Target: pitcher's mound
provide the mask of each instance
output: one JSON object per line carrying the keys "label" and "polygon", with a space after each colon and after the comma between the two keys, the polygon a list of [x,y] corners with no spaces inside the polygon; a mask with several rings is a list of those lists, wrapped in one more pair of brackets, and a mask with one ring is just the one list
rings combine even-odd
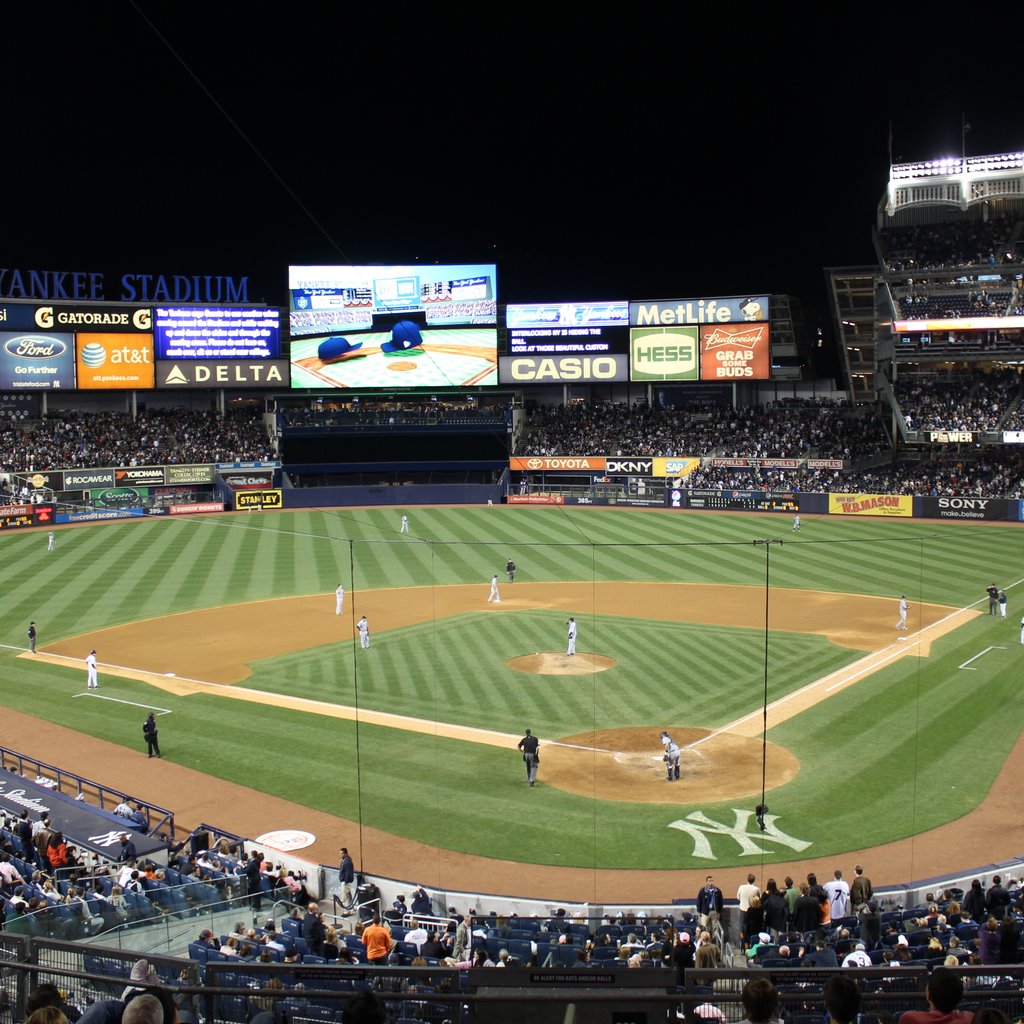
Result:
{"label": "pitcher's mound", "polygon": [[540,653],[533,655],[522,656],[506,661],[507,666],[515,670],[537,674],[554,675],[587,675],[597,672],[602,672],[617,665],[614,659],[596,654],[580,653],[571,656],[563,653]]}
{"label": "pitcher's mound", "polygon": [[[682,751],[680,781],[667,782],[659,726],[612,729],[584,733],[541,744],[541,762],[537,785],[549,785],[582,796],[608,800],[652,803],[709,804],[725,800],[749,800],[761,793],[762,740],[729,734],[710,735],[709,729],[667,726]],[[766,788],[770,790],[791,780],[799,772],[800,762],[789,750],[769,742],[765,754]]]}

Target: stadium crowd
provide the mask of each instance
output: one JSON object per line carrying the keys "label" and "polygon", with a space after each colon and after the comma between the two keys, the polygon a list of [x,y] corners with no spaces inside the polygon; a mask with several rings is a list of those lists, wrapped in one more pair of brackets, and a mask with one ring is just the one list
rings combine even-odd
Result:
{"label": "stadium crowd", "polygon": [[621,403],[543,407],[531,416],[528,433],[517,448],[516,455],[536,456],[604,454],[626,456],[742,456],[762,458],[792,458],[810,456],[857,459],[887,451],[890,446],[882,420],[874,413],[865,417],[855,410],[830,404],[779,404],[735,410],[728,406],[705,407],[701,412]]}
{"label": "stadium crowd", "polygon": [[956,372],[945,371],[923,375],[903,375],[898,378],[893,390],[908,429],[931,430],[979,431],[1001,429],[1005,418],[1016,413],[1021,396],[1021,374],[1015,369],[1002,369],[986,372],[979,370]]}
{"label": "stadium crowd", "polygon": [[16,473],[64,468],[103,467],[126,467],[159,464],[190,464],[277,459],[274,447],[261,419],[250,411],[233,412],[223,417],[207,412],[178,409],[140,412],[135,420],[128,413],[90,413],[63,411],[34,422],[10,415],[0,420],[0,471]]}

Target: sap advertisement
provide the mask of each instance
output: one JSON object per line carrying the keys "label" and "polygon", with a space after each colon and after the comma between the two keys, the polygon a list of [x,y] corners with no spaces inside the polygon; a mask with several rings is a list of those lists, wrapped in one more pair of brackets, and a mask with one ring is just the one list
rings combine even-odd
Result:
{"label": "sap advertisement", "polygon": [[432,388],[494,385],[498,383],[496,266],[491,264],[437,266],[289,267],[291,388]]}
{"label": "sap advertisement", "polygon": [[73,333],[55,332],[46,333],[1,331],[0,336],[0,389],[16,391],[59,390],[75,388],[75,364],[74,337]]}
{"label": "sap advertisement", "polygon": [[267,359],[280,357],[280,311],[274,308],[157,307],[154,311],[154,333],[157,358],[163,360],[194,359],[198,360]]}

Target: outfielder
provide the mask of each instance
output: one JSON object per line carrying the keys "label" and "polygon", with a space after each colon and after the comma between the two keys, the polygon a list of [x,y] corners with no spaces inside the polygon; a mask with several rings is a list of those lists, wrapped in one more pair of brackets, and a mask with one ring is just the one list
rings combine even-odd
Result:
{"label": "outfielder", "polygon": [[96,653],[93,649],[86,658],[87,672],[87,682],[88,688],[98,688],[98,679]]}
{"label": "outfielder", "polygon": [[567,655],[575,655],[576,651],[577,629],[577,625],[574,618],[571,617],[567,623]]}
{"label": "outfielder", "polygon": [[409,533],[409,521],[407,515],[403,514],[401,518],[400,533]]}
{"label": "outfielder", "polygon": [[53,531],[48,532],[48,546],[47,550],[51,551],[55,550],[55,535]]}
{"label": "outfielder", "polygon": [[496,574],[492,576],[489,595],[487,600],[489,604],[491,602],[500,603],[501,600],[498,589],[498,576]]}
{"label": "outfielder", "polygon": [[364,614],[358,621],[357,626],[360,638],[360,643],[361,649],[366,650],[370,649],[370,636],[367,618]]}
{"label": "outfielder", "polygon": [[344,587],[340,582],[335,591],[336,597],[336,616],[340,616],[343,610],[344,596]]}
{"label": "outfielder", "polygon": [[793,532],[799,532],[801,527],[800,518],[799,514],[795,514],[793,521],[793,526],[792,528]]}

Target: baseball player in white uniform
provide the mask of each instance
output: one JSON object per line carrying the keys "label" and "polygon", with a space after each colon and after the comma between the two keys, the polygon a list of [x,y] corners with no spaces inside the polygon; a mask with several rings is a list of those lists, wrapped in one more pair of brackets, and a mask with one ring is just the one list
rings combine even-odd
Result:
{"label": "baseball player in white uniform", "polygon": [[51,551],[55,549],[55,535],[53,531],[48,532],[48,546],[47,550]]}
{"label": "baseball player in white uniform", "polygon": [[667,777],[667,781],[674,781],[680,779],[680,768],[681,752],[679,747],[671,737],[666,732],[661,736],[665,751],[663,759],[666,765]]}
{"label": "baseball player in white uniform", "polygon": [[800,532],[800,518],[799,514],[795,514],[793,521],[793,532]]}
{"label": "baseball player in white uniform", "polygon": [[576,651],[577,629],[577,625],[574,618],[571,617],[567,623],[567,655],[575,655]]}
{"label": "baseball player in white uniform", "polygon": [[87,682],[88,688],[98,688],[97,660],[95,650],[91,650],[85,660],[87,667]]}
{"label": "baseball player in white uniform", "polygon": [[407,515],[403,514],[401,520],[400,533],[409,533],[409,521]]}
{"label": "baseball player in white uniform", "polygon": [[490,590],[488,598],[488,603],[492,602],[499,603],[501,602],[498,587],[498,577],[496,573],[492,578],[490,584]]}
{"label": "baseball player in white uniform", "polygon": [[358,620],[357,627],[360,639],[360,645],[363,650],[370,649],[370,637],[368,623],[365,615]]}
{"label": "baseball player in white uniform", "polygon": [[904,594],[899,601],[899,620],[895,628],[904,631],[908,630],[907,621],[907,613],[910,606]]}
{"label": "baseball player in white uniform", "polygon": [[343,610],[344,596],[344,587],[340,582],[335,591],[336,599],[336,616],[340,616]]}

